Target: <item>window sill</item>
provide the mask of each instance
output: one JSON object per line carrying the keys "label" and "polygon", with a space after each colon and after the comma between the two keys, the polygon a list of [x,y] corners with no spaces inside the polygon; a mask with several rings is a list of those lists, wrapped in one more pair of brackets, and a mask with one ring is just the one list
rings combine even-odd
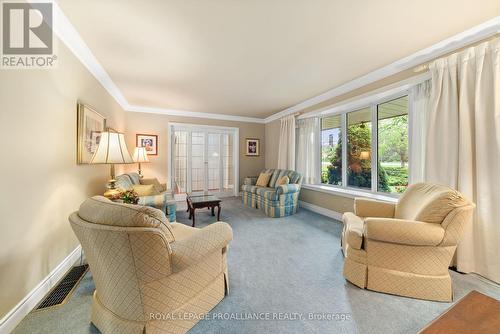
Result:
{"label": "window sill", "polygon": [[352,198],[359,197],[363,197],[378,200],[396,203],[398,200],[398,198],[390,196],[361,191],[359,191],[352,189],[339,188],[325,185],[321,185],[303,184],[301,187],[305,189],[321,192],[333,195],[342,196]]}

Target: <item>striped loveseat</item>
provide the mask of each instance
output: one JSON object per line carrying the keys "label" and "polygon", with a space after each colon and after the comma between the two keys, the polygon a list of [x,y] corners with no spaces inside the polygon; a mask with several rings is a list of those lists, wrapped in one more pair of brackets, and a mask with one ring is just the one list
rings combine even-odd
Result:
{"label": "striped loveseat", "polygon": [[[263,209],[267,216],[275,218],[280,217],[284,217],[296,213],[298,205],[298,199],[302,181],[302,175],[296,171],[275,169],[268,169],[261,172],[264,173],[272,173],[269,183],[266,187],[255,186],[258,177],[246,177],[242,189],[242,198],[244,205],[254,208]],[[276,186],[277,180],[284,176],[288,176],[290,181],[287,185]]]}
{"label": "striped loveseat", "polygon": [[131,190],[133,185],[144,184],[153,184],[157,194],[149,196],[140,196],[137,204],[156,208],[164,212],[167,216],[168,220],[172,223],[176,221],[176,210],[177,206],[172,192],[167,191],[166,184],[160,184],[156,178],[146,179],[147,178],[141,179],[138,173],[133,172],[120,175],[116,177],[116,187],[125,190]]}

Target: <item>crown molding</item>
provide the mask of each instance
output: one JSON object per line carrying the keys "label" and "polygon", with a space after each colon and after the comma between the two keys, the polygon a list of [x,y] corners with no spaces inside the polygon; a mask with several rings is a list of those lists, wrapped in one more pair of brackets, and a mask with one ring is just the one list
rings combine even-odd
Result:
{"label": "crown molding", "polygon": [[128,103],[124,96],[94,55],[61,9],[56,1],[52,1],[53,5],[54,20],[53,31],[59,38],[108,92],[124,110],[129,104]]}
{"label": "crown molding", "polygon": [[56,1],[52,0],[54,13],[54,24],[53,28],[54,32],[58,37],[79,60],[125,111],[136,112],[150,113],[174,116],[192,117],[199,118],[223,120],[239,122],[265,123],[265,118],[249,117],[232,115],[209,113],[170,109],[131,105],[126,99],[120,90],[100,63],[82,38],[66,16]]}
{"label": "crown molding", "polygon": [[425,49],[419,51],[379,69],[311,98],[272,115],[266,118],[264,122],[268,123],[290,114],[295,113],[333,98],[370,84],[390,76],[428,62],[434,59],[492,36],[496,34],[500,33],[500,15],[494,18],[474,27],[435,44]]}
{"label": "crown molding", "polygon": [[265,118],[239,116],[213,113],[208,113],[142,106],[130,105],[120,90],[86,44],[59,6],[56,1],[52,0],[54,11],[54,32],[117,102],[125,111],[161,114],[173,116],[180,116],[254,123],[269,123],[287,115],[299,112],[302,110],[362,87],[403,71],[417,66],[473,43],[500,33],[500,15],[479,25],[451,37],[379,69],[304,101]]}

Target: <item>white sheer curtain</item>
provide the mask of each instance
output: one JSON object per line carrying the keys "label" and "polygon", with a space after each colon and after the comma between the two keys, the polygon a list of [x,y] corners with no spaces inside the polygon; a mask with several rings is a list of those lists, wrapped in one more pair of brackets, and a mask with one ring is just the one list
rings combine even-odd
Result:
{"label": "white sheer curtain", "polygon": [[312,118],[303,119],[297,121],[297,147],[296,170],[303,175],[303,182],[307,184],[315,184],[319,182],[318,177],[320,160],[319,151],[320,153],[319,132],[319,120],[316,116]]}
{"label": "white sheer curtain", "polygon": [[457,267],[459,271],[478,273],[496,282],[500,282],[500,99],[500,39],[496,39],[434,62],[430,66],[432,77],[432,90],[429,114],[425,174],[427,180],[447,184],[457,189],[477,204],[473,223],[468,225],[464,233],[464,238],[457,248]]}
{"label": "white sheer curtain", "polygon": [[278,169],[284,169],[295,170],[295,115],[289,115],[281,119],[280,130],[280,134],[278,158]]}
{"label": "white sheer curtain", "polygon": [[429,109],[429,101],[431,89],[431,80],[427,80],[413,87],[410,92],[411,102],[411,110],[409,114],[409,125],[410,123],[409,140],[411,149],[409,153],[409,164],[410,168],[409,173],[409,180],[410,184],[424,181],[425,156],[427,129],[427,124]]}

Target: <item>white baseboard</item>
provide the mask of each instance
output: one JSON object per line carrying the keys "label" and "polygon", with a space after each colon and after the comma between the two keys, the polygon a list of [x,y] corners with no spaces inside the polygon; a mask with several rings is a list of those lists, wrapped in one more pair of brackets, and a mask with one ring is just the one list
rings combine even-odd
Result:
{"label": "white baseboard", "polygon": [[340,221],[342,220],[342,213],[341,213],[328,209],[303,201],[299,201],[299,206],[301,207],[317,213]]}
{"label": "white baseboard", "polygon": [[0,333],[10,333],[21,321],[24,317],[30,313],[46,295],[64,276],[74,264],[74,263],[80,259],[81,244],[79,245],[41,282],[30,292],[8,313],[0,320]]}

